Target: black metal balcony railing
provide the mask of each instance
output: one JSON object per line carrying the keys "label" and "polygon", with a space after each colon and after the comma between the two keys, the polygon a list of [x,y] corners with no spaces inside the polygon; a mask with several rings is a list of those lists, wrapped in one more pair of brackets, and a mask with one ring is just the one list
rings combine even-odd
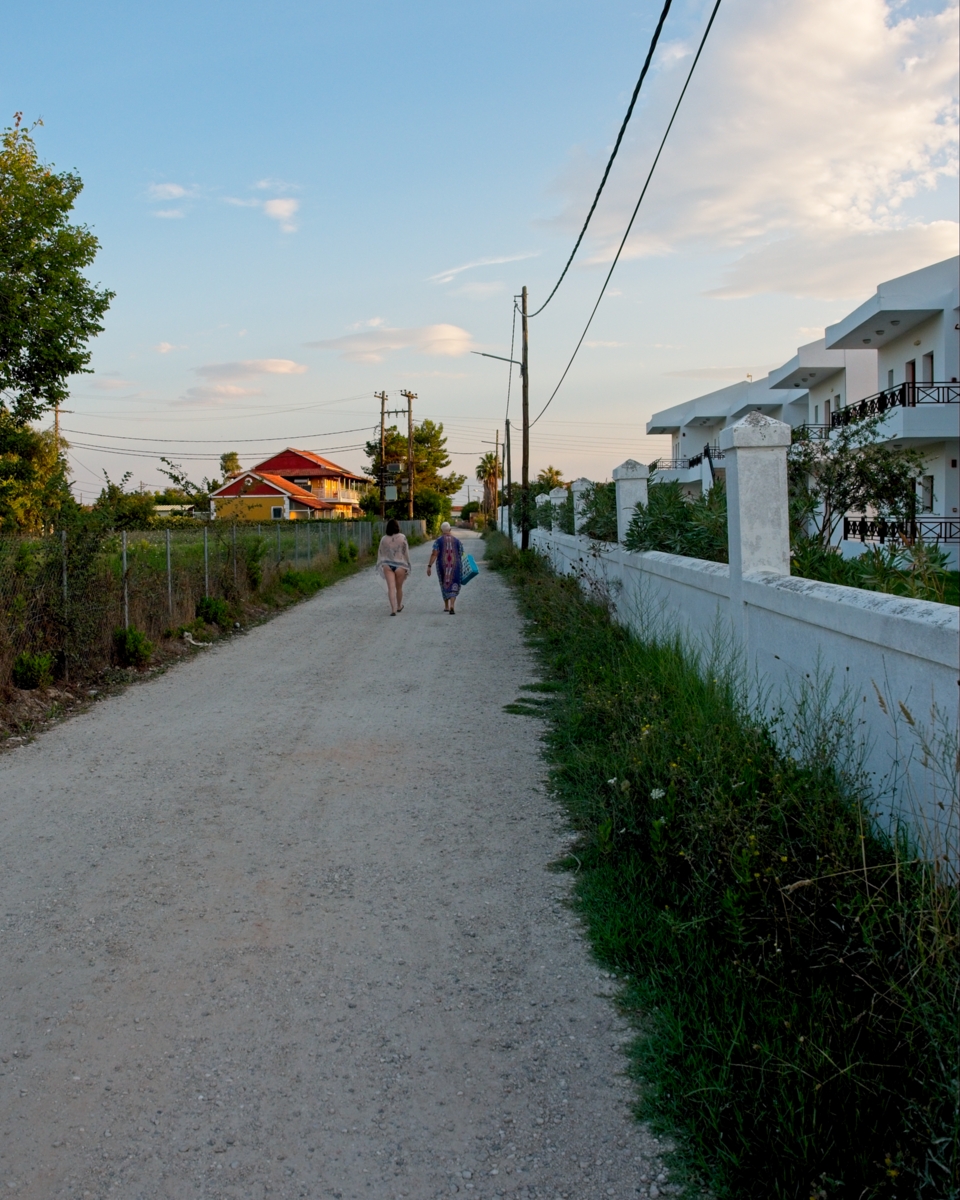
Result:
{"label": "black metal balcony railing", "polygon": [[718,446],[705,447],[703,451],[692,456],[687,456],[656,459],[648,465],[650,473],[657,471],[661,472],[671,470],[686,470],[700,465],[706,453],[714,463],[721,460],[725,456]]}
{"label": "black metal balcony railing", "polygon": [[892,521],[860,517],[844,519],[843,539],[865,542],[900,542],[911,543],[921,540],[928,543],[945,544],[960,544],[960,520],[955,518],[921,517],[914,520]]}
{"label": "black metal balcony railing", "polygon": [[794,428],[794,442],[803,438],[810,440],[828,440],[832,426],[829,424],[815,424],[805,423]]}
{"label": "black metal balcony railing", "polygon": [[903,383],[897,387],[884,390],[839,410],[831,414],[831,428],[838,428],[871,416],[880,415],[896,407],[912,408],[920,404],[960,404],[960,383]]}

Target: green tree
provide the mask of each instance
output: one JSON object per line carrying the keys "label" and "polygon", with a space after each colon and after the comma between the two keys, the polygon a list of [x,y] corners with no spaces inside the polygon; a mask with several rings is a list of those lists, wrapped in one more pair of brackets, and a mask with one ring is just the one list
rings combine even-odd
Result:
{"label": "green tree", "polygon": [[67,480],[67,465],[63,452],[67,447],[62,438],[58,446],[53,430],[37,431],[28,425],[18,424],[10,413],[0,408],[0,528],[35,533],[40,533],[76,510],[77,506],[70,493]]}
{"label": "green tree", "polygon": [[240,474],[242,470],[238,454],[236,451],[223,452],[220,456],[220,466],[221,472],[226,479],[233,475]]}
{"label": "green tree", "polygon": [[501,466],[499,456],[493,452],[488,452],[483,455],[476,469],[476,479],[483,484],[484,490],[483,507],[488,514],[494,516],[496,511],[498,494],[498,485],[501,474]]}
{"label": "green tree", "polygon": [[561,486],[566,486],[562,476],[562,472],[551,465],[549,465],[538,473],[537,480],[540,484],[546,485],[544,490],[548,491]]}
{"label": "green tree", "polygon": [[39,161],[30,130],[21,127],[22,114],[16,113],[13,126],[5,129],[0,140],[0,407],[22,426],[67,399],[67,380],[74,374],[89,373],[89,340],[103,329],[102,320],[114,293],[91,284],[84,275],[100,247],[97,239],[86,227],[69,223],[69,214],[83,186],[78,174],[56,171]]}
{"label": "green tree", "polygon": [[886,418],[884,414],[843,425],[827,438],[812,437],[805,427],[795,430],[788,456],[788,482],[791,514],[792,540],[795,544],[809,538],[825,550],[833,543],[838,528],[847,513],[865,514],[869,510],[886,519],[910,519],[916,513],[916,480],[922,470],[924,459],[921,451],[892,444],[883,440]]}
{"label": "green tree", "polygon": [[[443,519],[448,519],[451,507],[450,499],[466,481],[466,476],[454,472],[442,473],[451,466],[442,424],[426,419],[414,429],[414,516],[431,521],[438,511]],[[406,486],[408,437],[392,425],[385,430],[383,465],[398,464],[403,468],[394,478],[400,491]],[[380,441],[378,437],[365,443],[365,451],[370,462],[366,470],[376,485],[361,502],[366,512],[379,512],[379,486],[381,467]],[[405,517],[407,513],[407,499],[402,497],[386,506],[387,516]],[[418,506],[424,508],[423,512],[418,511]]]}
{"label": "green tree", "polygon": [[199,484],[190,480],[181,466],[166,458],[160,457],[165,466],[159,472],[169,478],[174,486],[165,490],[165,494],[176,494],[178,498],[170,503],[187,502],[193,503],[198,511],[208,511],[210,506],[210,494],[221,486],[220,480],[204,478]]}
{"label": "green tree", "polygon": [[155,502],[152,494],[134,491],[128,493],[125,488],[133,474],[127,471],[118,483],[113,482],[104,470],[105,485],[94,505],[94,512],[100,516],[109,528],[119,530],[132,530],[148,528],[155,523]]}

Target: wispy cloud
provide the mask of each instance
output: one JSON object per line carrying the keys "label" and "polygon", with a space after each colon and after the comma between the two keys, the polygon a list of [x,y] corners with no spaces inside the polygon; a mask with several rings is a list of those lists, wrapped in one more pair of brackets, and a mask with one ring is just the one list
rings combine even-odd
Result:
{"label": "wispy cloud", "polygon": [[111,392],[128,390],[137,386],[135,382],[116,376],[102,376],[94,380],[92,387],[100,392]]}
{"label": "wispy cloud", "polygon": [[539,255],[539,252],[528,252],[514,255],[484,258],[472,261],[454,268],[449,269],[428,277],[428,282],[440,283],[444,284],[452,282],[454,278],[466,271],[485,266],[502,264],[525,260]]}
{"label": "wispy cloud", "polygon": [[221,363],[207,364],[194,368],[195,373],[208,380],[228,380],[250,378],[265,375],[298,375],[306,373],[307,367],[292,360],[284,359],[256,359]]}
{"label": "wispy cloud", "polygon": [[274,198],[264,202],[263,209],[267,216],[277,221],[282,231],[289,233],[296,232],[297,226],[293,219],[300,206],[298,200],[291,198]]}
{"label": "wispy cloud", "polygon": [[164,355],[176,350],[186,349],[186,345],[177,345],[164,341],[154,345],[153,349],[159,354]]}
{"label": "wispy cloud", "polygon": [[189,194],[188,189],[181,185],[176,183],[152,183],[147,189],[150,199],[162,201],[165,200],[175,200],[185,197]]}
{"label": "wispy cloud", "polygon": [[166,209],[164,210],[155,210],[152,215],[158,218],[165,219],[182,219],[185,215],[184,211],[180,209]]}
{"label": "wispy cloud", "polygon": [[728,367],[719,366],[715,367],[692,368],[664,373],[666,377],[702,380],[733,381],[744,380],[751,371],[750,367]]}
{"label": "wispy cloud", "polygon": [[486,299],[503,293],[506,285],[501,281],[493,281],[485,283],[475,281],[464,283],[449,294],[456,296],[464,296],[475,299]]}
{"label": "wispy cloud", "polygon": [[264,395],[261,390],[232,384],[223,383],[197,386],[188,389],[175,403],[180,404],[213,405],[220,405],[241,397]]}
{"label": "wispy cloud", "polygon": [[460,327],[448,324],[438,324],[414,328],[391,328],[383,326],[334,338],[307,343],[307,347],[336,351],[347,361],[378,363],[388,354],[406,350],[433,357],[456,357],[464,355],[474,348],[472,336]]}

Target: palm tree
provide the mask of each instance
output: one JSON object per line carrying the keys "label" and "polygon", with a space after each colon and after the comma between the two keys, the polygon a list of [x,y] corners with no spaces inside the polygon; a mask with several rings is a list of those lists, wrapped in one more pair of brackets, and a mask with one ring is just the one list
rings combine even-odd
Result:
{"label": "palm tree", "polygon": [[493,518],[496,512],[498,493],[498,482],[501,476],[500,460],[497,454],[493,452],[488,452],[481,458],[476,471],[476,478],[484,485],[484,508]]}
{"label": "palm tree", "polygon": [[565,485],[561,471],[550,465],[538,472],[537,480],[542,484],[546,485],[551,489]]}

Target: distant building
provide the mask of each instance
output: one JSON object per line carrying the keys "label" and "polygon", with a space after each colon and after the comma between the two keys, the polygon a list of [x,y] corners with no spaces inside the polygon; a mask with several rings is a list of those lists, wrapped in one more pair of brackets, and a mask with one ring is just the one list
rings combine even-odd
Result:
{"label": "distant building", "polygon": [[219,519],[253,521],[304,519],[353,519],[362,515],[359,503],[363,488],[369,481],[311,452],[288,447],[250,470],[236,474],[211,495],[211,516]]}
{"label": "distant building", "polygon": [[[719,430],[756,409],[796,427],[804,425],[812,435],[828,437],[842,426],[882,412],[887,417],[879,436],[886,443],[921,448],[926,461],[918,486],[917,514],[923,538],[946,546],[956,567],[960,494],[960,258],[952,258],[879,285],[875,295],[825,332],[825,337],[798,348],[797,355],[763,379],[737,383],[653,414],[646,432],[672,436],[672,457],[652,463],[658,480],[678,480],[688,496],[700,493],[724,469],[717,443]],[[858,529],[843,527],[850,539],[880,536],[869,522],[869,514],[851,514],[862,520]],[[860,548],[847,543],[848,553]]]}

